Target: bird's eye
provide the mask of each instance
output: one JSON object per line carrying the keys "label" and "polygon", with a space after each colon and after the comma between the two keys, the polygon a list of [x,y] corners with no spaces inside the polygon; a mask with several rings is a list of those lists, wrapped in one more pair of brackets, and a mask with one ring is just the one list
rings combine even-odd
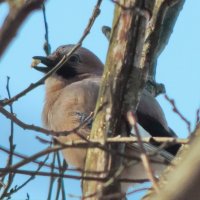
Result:
{"label": "bird's eye", "polygon": [[75,54],[71,56],[68,61],[73,64],[75,64],[79,63],[80,59],[78,55],[76,54]]}

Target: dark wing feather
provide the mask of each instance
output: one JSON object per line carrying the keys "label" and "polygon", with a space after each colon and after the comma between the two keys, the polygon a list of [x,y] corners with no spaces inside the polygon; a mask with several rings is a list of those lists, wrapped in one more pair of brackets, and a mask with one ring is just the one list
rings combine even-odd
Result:
{"label": "dark wing feather", "polygon": [[[167,122],[165,118],[164,114],[160,106],[156,100],[149,92],[145,90],[142,95],[141,98],[136,114],[137,114],[138,122],[148,133],[155,137],[177,137],[175,133],[168,127]],[[175,155],[180,147],[181,146],[176,144],[174,145],[170,145],[170,147],[166,148],[166,150],[174,155]]]}

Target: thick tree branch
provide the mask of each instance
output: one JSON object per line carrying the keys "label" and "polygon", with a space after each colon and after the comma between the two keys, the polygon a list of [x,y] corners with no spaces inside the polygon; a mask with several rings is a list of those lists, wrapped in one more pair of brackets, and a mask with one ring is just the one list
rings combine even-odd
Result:
{"label": "thick tree branch", "polygon": [[[147,80],[153,82],[153,88],[147,88],[154,95],[156,95],[163,90],[159,85],[159,91],[157,91],[157,85],[155,85],[155,64],[159,55],[167,44],[177,17],[184,2],[184,0],[178,0],[174,1],[166,0],[157,0],[151,1],[147,0],[141,1],[128,0],[126,1],[120,0],[118,1],[112,1],[117,4],[116,6],[111,35],[106,33],[107,37],[110,37],[110,44],[101,86],[95,114],[95,118],[94,123],[90,137],[92,139],[100,139],[104,145],[105,144],[107,136],[113,136],[113,133],[120,133],[124,134],[124,116],[129,110],[136,111],[141,92],[144,87]],[[94,170],[103,170],[111,168],[117,170],[120,166],[120,160],[113,157],[111,158],[103,151],[95,149],[91,150],[89,148],[87,155],[85,169]],[[91,199],[103,198],[104,191],[103,184],[102,185],[96,182],[91,182],[83,181],[83,188],[84,196],[90,195],[98,191],[98,197],[92,197]],[[114,192],[120,192],[119,185],[113,184],[108,190],[108,194]],[[111,149],[123,151],[123,146],[112,146]]]}
{"label": "thick tree branch", "polygon": [[[157,60],[159,56],[162,52],[166,46],[173,31],[174,26],[178,16],[184,4],[185,0],[177,0],[173,1],[169,0],[145,0],[144,6],[149,11],[151,18],[148,24],[148,27],[145,33],[145,43],[143,47],[143,59],[144,63],[148,66],[149,70],[148,83],[146,87],[155,97],[161,93],[165,93],[165,88],[163,84],[159,84],[155,82]],[[110,40],[111,34],[111,29],[106,26],[102,26],[102,30],[108,40]],[[126,7],[120,4],[119,1],[112,0],[110,1],[114,2],[125,9],[133,9],[133,7]],[[136,10],[138,9],[134,7]]]}
{"label": "thick tree branch", "polygon": [[184,200],[196,199],[200,199],[200,191],[198,186],[200,185],[200,161],[199,157],[200,147],[200,124],[199,124],[195,132],[192,136],[192,139],[189,145],[184,146],[184,147],[181,152],[177,155],[173,163],[176,167],[169,167],[161,177],[159,185],[161,189],[159,194],[156,195],[154,192],[150,192],[147,196],[142,199],[145,200],[175,200],[179,199]]}
{"label": "thick tree branch", "polygon": [[[123,133],[125,122],[123,119],[126,112],[130,109],[135,109],[138,102],[138,94],[144,86],[147,69],[140,66],[141,53],[144,40],[144,32],[148,18],[148,12],[142,9],[140,1],[127,0],[129,1],[119,1],[119,3],[116,7],[109,49],[107,57],[105,69],[96,109],[95,112],[95,117],[90,139],[99,139],[104,145],[108,136],[114,136],[113,133]],[[108,154],[104,151],[96,149],[88,149],[85,168],[86,171],[107,171],[112,168],[112,173],[109,174],[111,178],[120,167],[121,165],[121,159],[116,159],[114,155],[111,160]],[[83,191],[84,197],[98,192],[98,197],[96,196],[91,197],[91,199],[99,199],[103,198],[104,194],[107,194],[115,192],[120,192],[120,185],[111,182],[107,189],[104,188],[104,184],[100,184],[97,182],[91,182],[83,181]],[[114,151],[119,151],[123,152],[124,145],[113,145],[109,147]]]}

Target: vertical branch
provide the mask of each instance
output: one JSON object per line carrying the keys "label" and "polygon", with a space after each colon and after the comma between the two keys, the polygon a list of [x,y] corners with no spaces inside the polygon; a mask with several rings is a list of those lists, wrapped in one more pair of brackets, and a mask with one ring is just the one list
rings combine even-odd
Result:
{"label": "vertical branch", "polygon": [[167,101],[171,104],[173,112],[175,112],[180,118],[184,123],[185,121],[186,126],[187,124],[188,134],[192,133],[191,132],[191,125],[190,121],[186,119],[187,118],[183,116],[183,115],[178,109],[176,105],[174,100],[169,98],[167,94],[164,95],[164,96]]}
{"label": "vertical branch", "polygon": [[[14,123],[11,119],[10,122],[10,134],[9,138],[10,152],[8,158],[7,164],[5,168],[7,168],[11,166],[13,161],[13,155],[15,147],[14,142]],[[8,180],[5,188],[4,189],[2,194],[0,198],[1,199],[5,196],[6,196],[7,193],[13,181],[15,174],[13,173],[9,173],[8,178]],[[7,77],[7,81],[6,88],[8,96],[8,98],[11,98],[11,95],[9,86],[10,82],[10,77]],[[14,114],[13,110],[13,106],[12,104],[10,105],[9,106],[11,114]],[[4,176],[1,181],[3,182],[3,181],[5,177],[6,176]]]}
{"label": "vertical branch", "polygon": [[[10,146],[10,152],[8,162],[8,167],[12,165],[13,158],[14,148],[15,150],[14,139],[14,123],[11,119],[10,126],[11,127],[10,132],[9,140]],[[10,77],[7,77],[7,83],[6,87],[8,95],[8,98],[11,98],[11,95],[9,87],[10,79]],[[9,105],[10,109],[10,113],[13,115],[14,114],[13,110],[13,106],[11,105]]]}
{"label": "vertical branch", "polygon": [[[53,188],[54,180],[55,182],[55,177],[51,176],[50,179],[49,187],[47,200],[51,200]],[[54,165],[56,157],[56,152],[54,152],[52,161],[51,165],[51,169],[50,173],[53,174],[54,170]]]}
{"label": "vertical branch", "polygon": [[[58,198],[59,200],[60,190],[62,195],[62,200],[65,200],[66,198],[65,190],[64,186],[64,182],[62,176],[58,178],[57,188],[56,199],[57,200]],[[59,152],[56,152],[56,155],[59,169],[59,173],[62,175],[63,175],[65,170],[64,165],[65,165],[63,162],[63,166],[62,166],[60,158]]]}
{"label": "vertical branch", "polygon": [[155,192],[159,192],[158,185],[155,177],[153,173],[153,171],[150,164],[150,160],[148,156],[142,141],[142,138],[140,134],[138,129],[137,122],[135,115],[134,116],[133,112],[129,111],[127,114],[127,116],[130,126],[131,124],[132,129],[136,130],[135,131],[136,136],[138,141],[139,147],[140,145],[141,154],[140,156],[143,163],[144,168],[147,174],[147,176],[152,183],[154,188],[157,191]]}
{"label": "vertical branch", "polygon": [[49,36],[48,25],[46,16],[46,12],[45,3],[43,3],[42,6],[43,17],[44,21],[45,31],[45,38],[44,47],[43,47],[46,54],[47,55],[49,55],[51,52],[51,46],[49,42]]}
{"label": "vertical branch", "polygon": [[[107,136],[115,136],[114,133],[121,133],[125,136],[125,124],[124,115],[128,110],[136,108],[139,99],[138,96],[144,86],[147,75],[146,76],[147,71],[145,67],[141,67],[141,54],[144,41],[144,35],[147,22],[150,14],[142,8],[142,1],[127,0],[125,1],[117,1],[113,23],[109,49],[107,56],[105,68],[96,108],[95,111],[95,118],[93,124],[92,130],[90,135],[90,139],[98,139],[104,145]],[[109,156],[107,152],[97,149],[88,149],[85,167],[85,171],[106,172],[95,176],[96,177],[112,177],[121,165],[122,161],[119,157]],[[85,180],[83,183],[83,192],[84,196],[95,194],[91,199],[95,199],[103,197],[104,195],[117,193],[121,192],[120,183],[116,183],[110,182],[110,185],[106,188],[104,188],[104,184],[97,181],[89,182]],[[115,151],[122,152],[124,151],[124,144],[120,145],[111,145],[108,147]],[[86,172],[84,176],[88,176]],[[133,83],[135,87],[133,88]]]}

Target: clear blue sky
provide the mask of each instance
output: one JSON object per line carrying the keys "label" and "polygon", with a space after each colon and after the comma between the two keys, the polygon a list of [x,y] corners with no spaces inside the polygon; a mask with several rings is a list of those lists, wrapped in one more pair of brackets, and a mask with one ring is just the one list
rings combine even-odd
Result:
{"label": "clear blue sky", "polygon": [[[194,0],[187,0],[179,17],[168,45],[160,57],[158,62],[157,71],[157,81],[165,84],[167,94],[174,99],[181,113],[194,125],[197,109],[200,105],[200,63],[199,59],[200,55],[200,29],[199,24],[200,14],[199,10],[200,6],[200,1]],[[30,68],[32,56],[37,55],[45,55],[42,48],[44,41],[44,29],[42,13],[38,11],[32,14],[25,22],[0,61],[0,98],[4,98],[7,96],[5,87],[7,75],[11,77],[10,87],[12,95],[15,95],[30,84],[38,80],[43,75]],[[52,50],[55,50],[59,45],[72,43],[76,43],[81,36],[91,14],[95,1],[87,0],[75,0],[71,1],[62,0],[58,1],[48,1],[46,9],[49,28],[49,34]],[[102,5],[101,14],[98,18],[90,34],[84,42],[83,46],[91,50],[105,63],[106,54],[108,43],[101,31],[101,26],[106,25],[111,26],[113,14],[113,4],[108,0],[104,0]],[[41,126],[41,114],[44,98],[44,87],[41,86],[25,96],[14,104],[14,110],[18,118],[22,119],[27,123]],[[17,144],[16,151],[31,155],[44,148],[35,138],[37,134],[31,131],[25,131],[15,125],[15,133],[14,142]],[[25,199],[27,191],[32,199],[45,200],[49,182],[47,178],[38,177],[18,193],[11,199]],[[181,137],[188,137],[188,132],[185,124],[171,109],[171,107],[161,94],[158,99],[165,113],[170,127]],[[8,147],[9,121],[0,114],[1,133],[0,138],[0,145]],[[66,194],[80,194],[80,187],[77,181],[71,180],[66,180],[65,183],[67,189]],[[0,26],[8,10],[7,5],[3,4],[0,7]],[[18,176],[14,183],[19,184],[26,180],[27,176]],[[6,161],[6,155],[0,152],[1,167]],[[140,200],[139,193],[129,197],[129,199]],[[36,165],[29,165],[25,168],[34,170]]]}

